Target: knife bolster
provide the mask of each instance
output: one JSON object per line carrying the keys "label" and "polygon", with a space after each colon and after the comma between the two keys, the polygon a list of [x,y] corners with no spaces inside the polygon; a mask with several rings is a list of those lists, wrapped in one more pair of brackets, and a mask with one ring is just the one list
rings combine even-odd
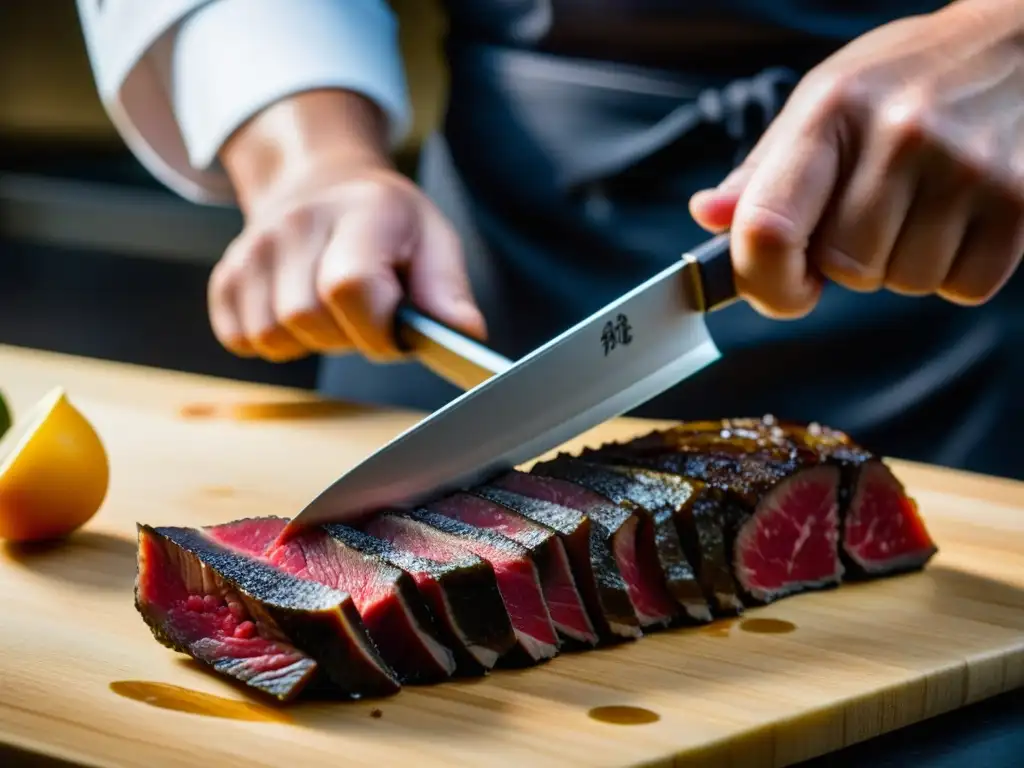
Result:
{"label": "knife bolster", "polygon": [[682,259],[686,264],[686,271],[694,305],[699,311],[708,312],[715,311],[731,304],[738,299],[732,266],[729,233],[723,233],[682,255]]}

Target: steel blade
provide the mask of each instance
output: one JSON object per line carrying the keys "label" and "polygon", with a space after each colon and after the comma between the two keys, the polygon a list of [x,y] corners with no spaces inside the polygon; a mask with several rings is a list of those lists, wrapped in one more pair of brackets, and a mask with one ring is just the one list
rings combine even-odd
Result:
{"label": "steel blade", "polygon": [[624,414],[719,359],[720,353],[707,330],[704,313],[694,306],[685,277],[686,264],[681,260],[533,352],[502,373],[493,376],[413,426],[338,479],[311,502],[292,522],[292,527],[347,521],[383,508],[408,508],[440,494],[473,484],[546,453],[604,421]]}

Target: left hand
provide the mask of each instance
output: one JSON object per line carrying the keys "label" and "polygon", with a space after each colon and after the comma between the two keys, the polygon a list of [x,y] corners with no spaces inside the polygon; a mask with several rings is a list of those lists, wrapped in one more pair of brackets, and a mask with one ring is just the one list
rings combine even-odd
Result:
{"label": "left hand", "polygon": [[855,40],[815,68],[804,79],[743,164],[716,189],[699,192],[691,201],[691,212],[700,224],[713,232],[730,228],[738,291],[762,314],[780,318],[804,316],[815,307],[825,278],[853,290],[869,292],[884,288],[906,295],[937,294],[957,304],[974,305],[987,301],[1003,286],[1021,262],[1024,243],[1024,0],[960,0],[940,11],[887,24]]}

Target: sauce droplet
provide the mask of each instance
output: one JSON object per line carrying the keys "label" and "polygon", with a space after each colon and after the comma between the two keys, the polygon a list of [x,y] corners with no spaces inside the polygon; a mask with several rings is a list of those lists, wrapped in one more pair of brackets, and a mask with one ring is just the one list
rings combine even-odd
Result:
{"label": "sauce droplet", "polygon": [[382,717],[383,713],[381,709],[373,709],[370,714],[372,718],[378,719]]}
{"label": "sauce droplet", "polygon": [[600,722],[619,725],[636,725],[653,723],[659,721],[661,716],[650,710],[638,707],[628,706],[613,706],[596,707],[589,710],[588,714],[590,718]]}
{"label": "sauce droplet", "polygon": [[748,632],[764,634],[784,634],[794,631],[797,627],[791,622],[784,620],[769,618],[750,618],[742,621],[739,626],[741,630]]}
{"label": "sauce droplet", "polygon": [[120,696],[156,707],[190,714],[236,720],[275,722],[289,722],[287,715],[271,708],[253,703],[225,698],[206,693],[168,684],[139,681],[118,681],[110,683],[109,689]]}
{"label": "sauce droplet", "polygon": [[728,637],[732,628],[736,622],[733,620],[726,620],[724,621],[717,621],[707,625],[699,629],[700,634],[711,637],[720,638]]}

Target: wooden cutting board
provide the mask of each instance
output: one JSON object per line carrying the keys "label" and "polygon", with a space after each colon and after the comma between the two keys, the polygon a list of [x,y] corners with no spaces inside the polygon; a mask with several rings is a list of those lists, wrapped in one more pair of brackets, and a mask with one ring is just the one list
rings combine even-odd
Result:
{"label": "wooden cutting board", "polygon": [[[108,447],[112,474],[109,498],[88,526],[63,545],[38,548],[0,547],[0,746],[85,764],[129,766],[434,765],[783,765],[823,753],[1024,684],[1024,484],[899,462],[893,464],[917,498],[941,552],[924,573],[788,599],[748,613],[748,620],[656,634],[629,645],[562,656],[537,669],[497,672],[485,679],[409,689],[383,700],[270,708],[156,643],[131,604],[135,562],[134,524],[207,524],[250,515],[293,513],[332,477],[411,423],[416,414],[319,405],[301,393],[0,347],[0,386],[19,410],[59,383],[94,424]],[[650,429],[652,423],[621,420],[592,431],[576,442],[593,444]],[[628,707],[629,724],[594,718],[598,707]]]}

